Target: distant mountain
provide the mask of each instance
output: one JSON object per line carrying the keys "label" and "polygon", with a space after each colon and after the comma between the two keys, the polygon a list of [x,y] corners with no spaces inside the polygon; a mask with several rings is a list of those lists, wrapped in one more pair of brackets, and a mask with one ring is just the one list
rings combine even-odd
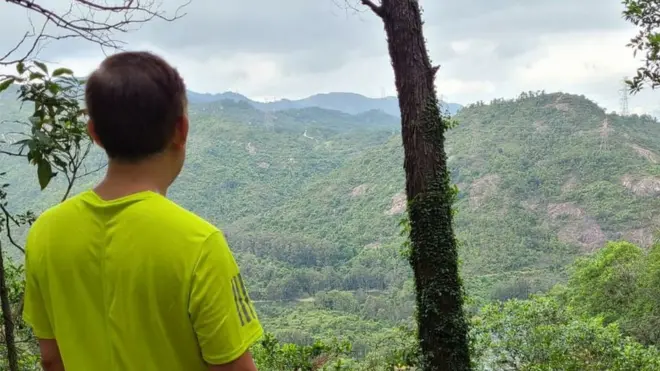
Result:
{"label": "distant mountain", "polygon": [[210,103],[224,100],[239,101],[251,101],[250,99],[240,94],[232,92],[226,92],[218,94],[199,93],[192,91],[187,91],[188,99],[191,103],[195,104],[204,103]]}
{"label": "distant mountain", "polygon": [[[210,93],[200,93],[188,90],[187,93],[189,102],[193,104],[205,104],[229,100],[235,102],[247,102],[253,107],[262,111],[282,111],[294,109],[317,108],[339,111],[347,114],[356,115],[372,111],[380,111],[388,115],[396,117],[400,116],[398,101],[397,97],[371,98],[355,93],[337,92],[317,94],[298,100],[283,99],[270,102],[262,102],[256,101],[236,92]],[[441,102],[442,111],[448,111],[451,116],[455,115],[463,108],[461,104]],[[0,99],[8,99],[12,100],[16,98],[17,87],[13,86],[0,94]]]}
{"label": "distant mountain", "polygon": [[[350,114],[357,114],[377,110],[396,117],[400,116],[398,101],[397,97],[371,98],[355,93],[336,92],[313,95],[309,97],[298,100],[294,100],[284,99],[271,102],[261,102],[255,101],[243,95],[233,92],[227,92],[216,94],[200,93],[189,91],[188,96],[191,103],[207,103],[224,100],[241,101],[247,102],[257,109],[268,111],[279,111],[293,109],[300,109],[314,107],[339,111]],[[462,108],[461,104],[441,102],[442,110],[448,110],[451,115],[455,115]]]}

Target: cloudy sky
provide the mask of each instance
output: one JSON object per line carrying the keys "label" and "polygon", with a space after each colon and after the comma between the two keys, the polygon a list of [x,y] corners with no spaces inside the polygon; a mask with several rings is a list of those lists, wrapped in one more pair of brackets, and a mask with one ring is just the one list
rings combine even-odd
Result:
{"label": "cloudy sky", "polygon": [[[372,14],[347,9],[341,5],[345,0],[192,0],[185,17],[173,23],[155,21],[132,33],[121,36],[130,49],[146,49],[161,53],[181,71],[190,89],[200,92],[237,91],[255,99],[301,98],[318,92],[351,91],[374,97],[394,94],[393,78],[381,22]],[[425,32],[433,61],[442,65],[437,82],[439,92],[445,100],[463,104],[500,97],[511,97],[528,90],[562,91],[585,95],[609,110],[619,110],[619,91],[623,77],[633,74],[638,65],[625,43],[635,34],[635,29],[621,18],[621,0],[420,0],[424,9]],[[41,55],[47,60],[73,68],[79,74],[89,73],[103,58],[101,50],[90,43],[59,41],[51,44]],[[25,10],[2,1],[0,5],[0,54],[14,43],[28,25]],[[630,98],[630,109],[636,112],[660,113],[660,92],[647,91]],[[37,2],[56,9],[69,2],[65,0],[42,0]],[[172,10],[184,0],[165,0],[164,10]],[[39,24],[39,16],[31,16],[34,22]]]}

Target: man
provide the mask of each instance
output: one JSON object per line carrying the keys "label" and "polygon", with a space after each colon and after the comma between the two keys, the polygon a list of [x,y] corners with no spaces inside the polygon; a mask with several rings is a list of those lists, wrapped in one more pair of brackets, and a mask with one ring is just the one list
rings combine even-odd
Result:
{"label": "man", "polygon": [[186,88],[178,72],[159,57],[145,52],[125,52],[108,57],[88,79],[85,94],[89,117],[88,129],[93,140],[106,151],[109,159],[107,174],[100,184],[43,213],[31,228],[27,241],[24,317],[39,340],[43,365],[46,370],[87,371],[192,371],[257,370],[247,349],[262,336],[262,330],[234,259],[222,233],[212,225],[165,198],[168,188],[181,171],[184,161],[188,128]]}

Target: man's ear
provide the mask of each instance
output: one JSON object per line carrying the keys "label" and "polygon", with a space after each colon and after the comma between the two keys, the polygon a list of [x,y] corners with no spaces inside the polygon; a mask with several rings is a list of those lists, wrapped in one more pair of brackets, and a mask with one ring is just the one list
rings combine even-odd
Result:
{"label": "man's ear", "polygon": [[175,128],[175,132],[173,142],[177,149],[181,149],[185,147],[187,139],[189,128],[189,121],[187,115],[183,115],[177,120]]}
{"label": "man's ear", "polygon": [[101,143],[98,138],[93,121],[90,118],[87,123],[87,131],[94,143],[103,148],[102,144]]}

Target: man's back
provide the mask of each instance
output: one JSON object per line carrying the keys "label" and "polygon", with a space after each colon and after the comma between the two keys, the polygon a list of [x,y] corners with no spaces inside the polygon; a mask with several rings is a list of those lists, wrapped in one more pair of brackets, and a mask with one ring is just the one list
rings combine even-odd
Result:
{"label": "man's back", "polygon": [[243,354],[263,333],[243,284],[238,268],[221,233],[213,226],[156,193],[148,191],[140,192],[111,201],[105,201],[92,191],[87,191],[44,213],[31,229],[27,242],[25,316],[40,339],[56,339],[66,371],[99,370],[179,370],[194,371],[207,369],[206,364],[222,364],[231,362]]}

